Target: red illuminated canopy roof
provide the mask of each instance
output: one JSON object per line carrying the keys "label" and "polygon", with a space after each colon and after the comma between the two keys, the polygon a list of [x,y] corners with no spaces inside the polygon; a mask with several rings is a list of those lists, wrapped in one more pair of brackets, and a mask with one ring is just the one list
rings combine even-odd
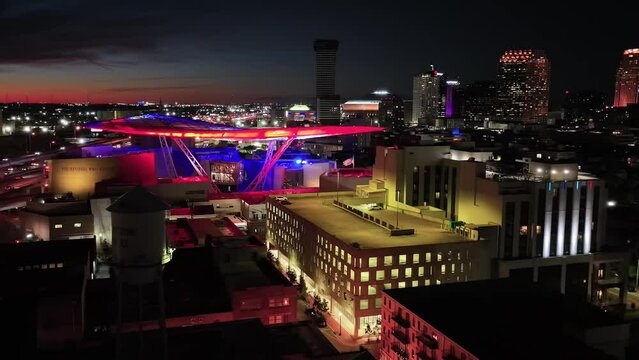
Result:
{"label": "red illuminated canopy roof", "polygon": [[300,139],[344,135],[348,135],[380,131],[384,128],[365,126],[328,126],[306,127],[270,128],[251,128],[245,129],[226,126],[184,118],[170,117],[157,114],[144,115],[87,124],[85,127],[130,135],[153,136],[159,136],[193,138],[197,137],[202,138],[237,141],[244,140],[261,140],[284,139],[293,137]]}

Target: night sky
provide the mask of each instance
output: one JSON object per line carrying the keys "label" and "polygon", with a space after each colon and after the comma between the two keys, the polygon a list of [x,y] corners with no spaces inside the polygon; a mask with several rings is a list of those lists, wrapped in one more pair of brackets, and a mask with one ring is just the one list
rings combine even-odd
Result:
{"label": "night sky", "polygon": [[227,102],[277,100],[308,100],[314,96],[314,63],[312,41],[317,38],[339,39],[337,91],[345,98],[361,96],[377,88],[386,88],[401,95],[410,95],[412,76],[435,64],[437,69],[464,82],[495,78],[498,57],[505,49],[544,48],[552,63],[551,83],[555,108],[564,89],[594,89],[612,93],[616,68],[623,48],[639,47],[639,1],[607,1],[595,6],[585,1],[403,1],[346,0],[248,1],[156,1],[18,0],[0,0],[0,101],[61,102],[130,102],[139,100],[173,102]]}

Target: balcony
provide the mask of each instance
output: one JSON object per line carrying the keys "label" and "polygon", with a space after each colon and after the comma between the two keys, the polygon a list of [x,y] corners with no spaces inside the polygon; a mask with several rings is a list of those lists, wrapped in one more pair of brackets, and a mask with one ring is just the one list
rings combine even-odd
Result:
{"label": "balcony", "polygon": [[393,320],[400,326],[404,328],[409,328],[410,326],[410,322],[399,315],[396,315],[392,317],[392,321]]}
{"label": "balcony", "polygon": [[397,354],[400,359],[407,360],[408,358],[408,353],[400,348],[399,345],[395,344],[394,343],[391,347],[391,350]]}
{"label": "balcony", "polygon": [[426,334],[421,334],[417,336],[417,339],[428,347],[433,350],[438,349],[438,341],[434,338],[433,337]]}
{"label": "balcony", "polygon": [[408,336],[402,331],[397,329],[396,329],[392,331],[392,335],[402,343],[404,344],[408,344],[409,342]]}

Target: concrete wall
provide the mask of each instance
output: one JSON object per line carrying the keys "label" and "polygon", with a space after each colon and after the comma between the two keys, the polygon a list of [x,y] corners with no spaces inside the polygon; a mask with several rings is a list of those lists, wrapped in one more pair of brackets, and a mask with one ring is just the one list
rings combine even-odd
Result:
{"label": "concrete wall", "polygon": [[113,157],[92,158],[57,159],[47,160],[49,168],[49,193],[64,194],[70,192],[77,198],[85,199],[95,192],[95,183],[110,179],[119,179],[123,181],[135,183],[147,183],[155,181],[155,174],[154,157],[152,153],[143,153]]}

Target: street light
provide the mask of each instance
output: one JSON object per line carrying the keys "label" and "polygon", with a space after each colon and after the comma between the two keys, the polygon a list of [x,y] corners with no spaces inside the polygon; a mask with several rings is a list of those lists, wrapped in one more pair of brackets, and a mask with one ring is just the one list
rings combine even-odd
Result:
{"label": "street light", "polygon": [[338,312],[339,322],[339,333],[340,337],[342,335],[342,331],[341,322],[342,316],[341,312]]}

